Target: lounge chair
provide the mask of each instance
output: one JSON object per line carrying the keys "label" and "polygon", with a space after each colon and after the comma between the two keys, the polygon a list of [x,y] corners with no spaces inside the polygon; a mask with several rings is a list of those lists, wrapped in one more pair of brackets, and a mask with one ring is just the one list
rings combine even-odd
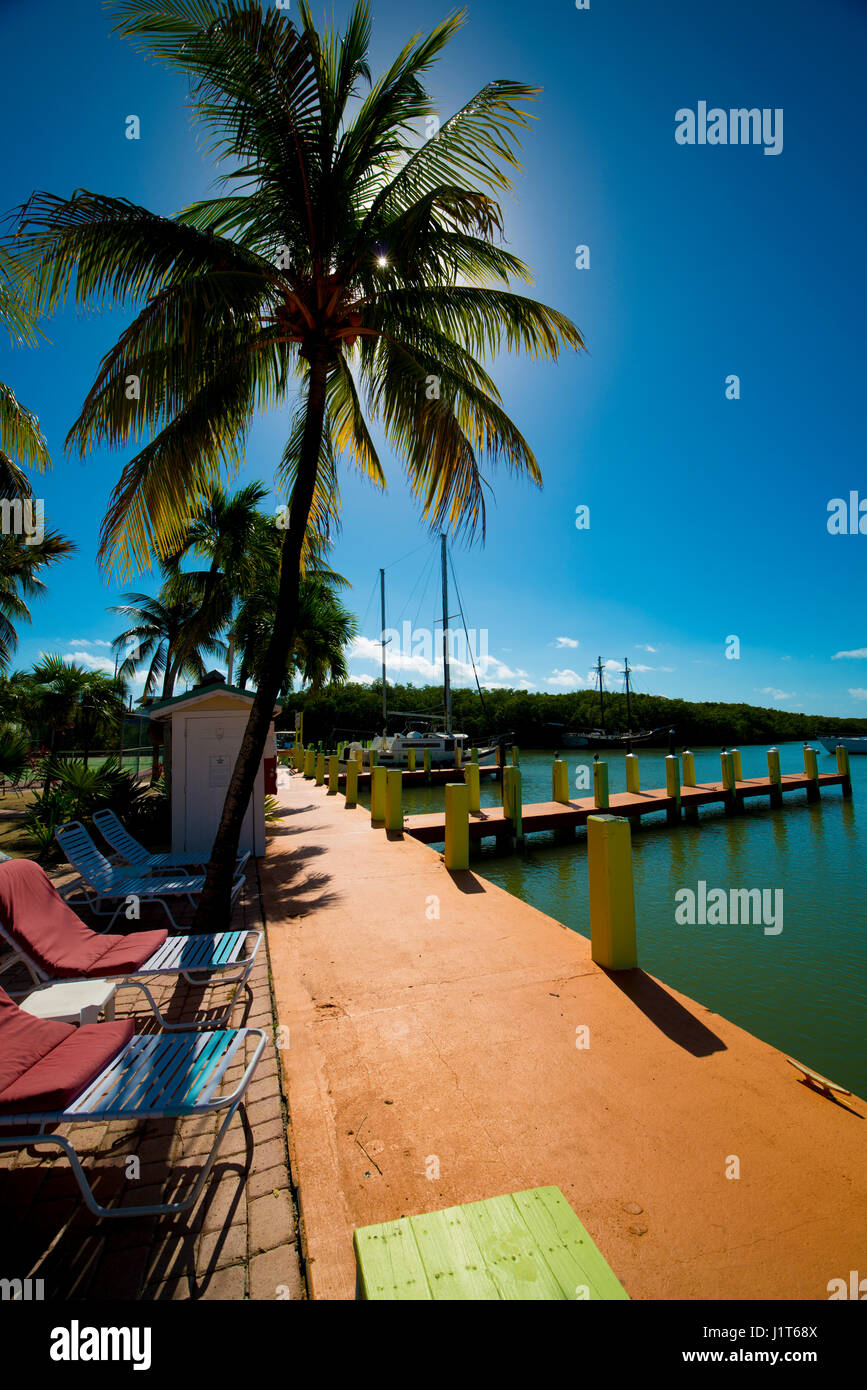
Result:
{"label": "lounge chair", "polygon": [[[111,916],[106,929],[112,925],[131,897],[161,905],[176,931],[181,929],[172,912],[167,898],[186,898],[193,908],[204,887],[205,875],[149,877],[136,866],[129,868],[113,866],[102,854],[81,822],[73,821],[56,829],[55,836],[69,862],[78,874],[80,881],[74,884],[62,895],[66,898],[74,891],[81,890],[92,910],[99,916]],[[243,871],[233,881],[231,898],[233,905],[244,883]],[[115,910],[101,906],[105,902],[117,902]]]}
{"label": "lounge chair", "polygon": [[[243,1097],[265,1045],[267,1035],[260,1029],[221,1030],[205,1033],[134,1036],[132,1020],[74,1026],[35,1018],[23,1011],[0,988],[0,1147],[20,1148],[38,1144],[54,1145],[67,1155],[87,1207],[98,1217],[110,1218],[176,1214],[189,1209],[197,1199],[211,1170],[224,1134]],[[203,1167],[189,1194],[179,1202],[105,1208],[96,1201],[71,1138],[54,1132],[56,1126],[105,1121],[141,1121],[149,1119],[191,1119],[222,1111],[226,1112]],[[259,1038],[238,1085],[224,1094],[219,1089],[228,1067],[249,1038]]]}
{"label": "lounge chair", "polygon": [[[152,854],[130,834],[114,811],[104,808],[93,813],[92,820],[109,846],[130,865],[140,866],[143,872],[157,873],[198,870],[204,872],[208,858],[177,856],[170,854]],[[237,857],[236,873],[243,871],[251,851],[246,851]]]}
{"label": "lounge chair", "polygon": [[[0,863],[0,942],[6,941],[28,970],[37,987],[60,981],[114,979],[119,987],[134,986],[143,992],[162,1028],[214,1028],[227,1024],[236,1000],[251,971],[263,934],[242,929],[212,934],[168,936],[166,929],[138,932],[127,936],[100,934],[87,927],[63,899],[41,867],[30,860],[18,859]],[[181,976],[192,984],[236,984],[230,1000],[217,1017],[198,1023],[170,1024],[162,1014],[145,980]],[[250,935],[254,938],[250,950],[246,947]]]}

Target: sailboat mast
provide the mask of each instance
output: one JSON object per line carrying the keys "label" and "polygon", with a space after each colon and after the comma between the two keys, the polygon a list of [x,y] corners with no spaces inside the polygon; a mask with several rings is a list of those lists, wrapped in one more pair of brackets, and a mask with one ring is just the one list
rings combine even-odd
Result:
{"label": "sailboat mast", "polygon": [[450,737],[452,731],[452,719],[448,643],[448,592],[447,569],[447,541],[446,534],[441,534],[442,589],[443,651],[444,689],[445,723],[445,734]]}
{"label": "sailboat mast", "polygon": [[386,623],[385,600],[385,570],[381,567],[380,573],[381,607],[381,640],[382,662],[382,707],[383,737],[387,730],[387,696],[386,673]]}
{"label": "sailboat mast", "polygon": [[627,729],[631,735],[631,706],[630,683],[630,674],[628,662],[628,658],[625,658],[625,668],[623,673],[625,678],[627,717]]}
{"label": "sailboat mast", "polygon": [[603,669],[600,655],[597,662],[597,668],[599,686],[600,704],[600,726],[603,732],[606,732],[604,701]]}

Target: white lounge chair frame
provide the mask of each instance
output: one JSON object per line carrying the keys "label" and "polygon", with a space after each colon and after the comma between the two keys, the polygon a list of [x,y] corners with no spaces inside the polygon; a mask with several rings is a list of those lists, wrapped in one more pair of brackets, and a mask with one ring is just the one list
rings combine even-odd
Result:
{"label": "white lounge chair frame", "polygon": [[[76,890],[82,891],[92,911],[99,916],[110,916],[104,931],[110,928],[131,897],[162,905],[174,929],[179,932],[185,930],[175,919],[167,898],[186,898],[193,910],[205,884],[205,876],[149,877],[143,873],[127,873],[110,864],[98,848],[82,823],[74,820],[58,828],[54,834],[66,857],[79,876],[79,881],[59,891],[66,902]],[[244,876],[242,871],[233,881],[230,902],[234,903],[244,884]],[[118,902],[113,911],[102,907],[103,902]]]}
{"label": "white lounge chair frame", "polygon": [[[243,1029],[187,1034],[136,1036],[63,1111],[41,1114],[0,1115],[0,1147],[22,1148],[37,1144],[54,1145],[66,1154],[88,1209],[100,1219],[178,1214],[194,1205],[210,1173],[224,1135],[240,1103],[267,1041],[262,1029]],[[203,1167],[190,1193],[181,1202],[105,1208],[96,1201],[72,1140],[63,1135],[45,1132],[48,1127],[107,1120],[190,1119],[222,1110],[226,1112]],[[255,1051],[238,1085],[227,1095],[214,1095],[237,1050],[249,1036],[259,1036]],[[4,1128],[31,1129],[31,1133],[4,1134]]]}
{"label": "white lounge chair frame", "polygon": [[[135,987],[145,995],[152,1011],[162,1028],[170,1031],[220,1028],[228,1022],[237,999],[249,976],[262,940],[262,931],[241,929],[220,933],[170,936],[141,966],[124,974],[108,975],[118,988]],[[152,979],[166,976],[182,976],[189,984],[236,984],[232,996],[218,1016],[199,1022],[171,1023],[163,1015],[143,977]],[[46,971],[22,944],[12,937],[0,921],[0,940],[7,942],[15,956],[0,965],[1,974],[18,960],[23,962],[37,987],[90,979],[90,976],[58,976]],[[246,951],[246,939],[252,935],[255,939],[251,949]]]}
{"label": "white lounge chair frame", "polygon": [[[200,858],[151,853],[133,837],[113,810],[108,807],[94,812],[92,818],[94,824],[108,844],[131,865],[140,866],[143,871],[159,873],[198,869],[201,873],[205,870],[208,860]],[[244,869],[251,853],[248,849],[238,856],[236,874]]]}

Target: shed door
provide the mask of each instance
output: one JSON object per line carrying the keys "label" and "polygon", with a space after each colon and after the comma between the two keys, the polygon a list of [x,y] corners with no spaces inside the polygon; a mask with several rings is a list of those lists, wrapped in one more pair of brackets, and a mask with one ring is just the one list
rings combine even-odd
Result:
{"label": "shed door", "polygon": [[[210,852],[222,812],[226,794],[247,722],[246,714],[240,715],[187,718],[186,726],[186,852]],[[242,850],[253,849],[253,828],[252,805],[248,805],[238,846]]]}

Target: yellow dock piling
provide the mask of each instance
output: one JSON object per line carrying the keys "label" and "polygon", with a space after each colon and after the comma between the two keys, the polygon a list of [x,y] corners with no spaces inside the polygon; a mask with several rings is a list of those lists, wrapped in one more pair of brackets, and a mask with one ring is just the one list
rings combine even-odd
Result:
{"label": "yellow dock piling", "polygon": [[839,744],[836,747],[836,761],[838,773],[844,777],[845,779],[842,785],[842,793],[845,798],[852,798],[852,790],[849,757],[849,752],[843,745]]}
{"label": "yellow dock piling", "polygon": [[743,781],[742,759],[740,750],[734,749],[730,751],[733,761],[735,782]]}
{"label": "yellow dock piling", "polygon": [[456,742],[454,752],[454,765],[456,769],[461,769],[463,761],[462,752],[462,745]]}
{"label": "yellow dock piling", "polygon": [[371,798],[370,811],[372,823],[384,823],[386,815],[386,780],[387,772],[384,767],[374,766],[371,773]]}
{"label": "yellow dock piling", "polygon": [[347,807],[355,807],[358,803],[358,784],[359,764],[357,760],[353,759],[348,762],[346,767],[345,790],[345,803]]}
{"label": "yellow dock piling", "polygon": [[587,846],[591,940],[591,954],[594,962],[607,970],[622,970],[636,968],[637,960],[631,838],[629,821],[620,817],[591,815],[587,821]]}
{"label": "yellow dock piling", "polygon": [[818,800],[820,795],[818,777],[817,750],[805,744],[804,749],[804,766],[805,776],[811,780],[807,788],[807,797],[808,801]]}
{"label": "yellow dock piling", "polygon": [[780,807],[783,803],[781,776],[780,753],[775,746],[767,751],[767,759],[769,780],[771,784],[770,802],[773,807]]}
{"label": "yellow dock piling", "polygon": [[416,750],[413,748],[409,748],[407,752],[407,763],[409,771],[416,771]]}
{"label": "yellow dock piling", "polygon": [[735,783],[734,760],[731,752],[723,751],[720,756],[721,760],[722,786],[730,794],[725,803],[726,814],[732,814],[737,808],[737,798],[735,792]]}
{"label": "yellow dock piling", "polygon": [[680,764],[678,756],[670,753],[665,759],[666,789],[667,793],[675,802],[675,806],[667,808],[667,823],[674,823],[680,818],[681,804],[681,789]]}
{"label": "yellow dock piling", "polygon": [[445,848],[444,859],[446,870],[457,871],[467,870],[469,866],[469,808],[468,787],[464,784],[450,783],[445,785]]}
{"label": "yellow dock piling", "polygon": [[401,831],[403,827],[402,794],[402,771],[398,769],[388,769],[386,773],[386,799],[385,826],[388,831]]}
{"label": "yellow dock piling", "polygon": [[511,751],[512,755],[512,766],[519,766],[520,759],[519,748],[514,744]]}
{"label": "yellow dock piling", "polygon": [[608,764],[596,760],[593,765],[593,789],[595,806],[601,809],[607,809],[609,805],[609,787]]}
{"label": "yellow dock piling", "polygon": [[688,750],[684,750],[683,755],[683,761],[682,780],[684,786],[695,786],[695,769],[694,754]]}
{"label": "yellow dock piling", "polygon": [[370,768],[373,769],[378,764],[378,750],[372,749],[369,750],[369,756],[368,760]]}
{"label": "yellow dock piling", "polygon": [[469,813],[474,814],[480,814],[480,774],[478,762],[473,762],[465,767],[465,781],[468,791]]}
{"label": "yellow dock piling", "polygon": [[339,766],[339,755],[331,755],[328,759],[328,795],[333,795],[337,794],[338,788]]}
{"label": "yellow dock piling", "polygon": [[423,750],[424,754],[424,770],[426,774],[430,774],[431,770],[431,749],[427,747]]}
{"label": "yellow dock piling", "polygon": [[304,777],[309,779],[315,777],[315,750],[311,747],[306,750],[304,757]]}
{"label": "yellow dock piling", "polygon": [[638,793],[640,789],[639,774],[639,761],[636,755],[632,753],[628,753],[625,758],[626,780],[626,790],[631,793]]}
{"label": "yellow dock piling", "polygon": [[552,771],[552,799],[557,803],[568,804],[570,799],[569,790],[568,763],[562,759],[556,759],[553,764]]}

